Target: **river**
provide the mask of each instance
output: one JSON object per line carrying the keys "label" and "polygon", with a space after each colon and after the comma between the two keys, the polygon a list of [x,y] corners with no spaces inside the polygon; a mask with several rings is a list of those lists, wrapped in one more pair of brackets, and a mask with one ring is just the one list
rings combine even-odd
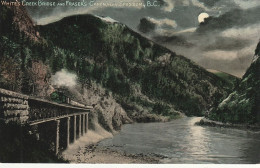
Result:
{"label": "river", "polygon": [[202,118],[196,117],[186,117],[184,118],[164,123],[139,123],[124,125],[120,133],[112,138],[101,141],[98,145],[105,147],[118,150],[130,154],[140,154],[138,153],[149,154],[151,153],[165,156],[166,158],[161,161],[164,163],[191,163],[195,164],[199,163],[204,164],[210,163],[231,164],[242,164],[247,163],[251,164],[260,163],[260,134],[242,130],[221,128],[196,126],[195,123]]}

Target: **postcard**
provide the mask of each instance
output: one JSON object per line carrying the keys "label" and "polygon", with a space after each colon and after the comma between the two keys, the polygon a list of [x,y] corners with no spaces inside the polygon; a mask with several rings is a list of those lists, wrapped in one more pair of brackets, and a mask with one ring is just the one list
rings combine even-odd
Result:
{"label": "postcard", "polygon": [[260,0],[254,0],[50,0],[1,0],[0,13],[0,163],[62,163],[67,165],[98,164],[141,164],[162,166],[162,164],[179,165],[187,164],[202,165],[236,164],[256,166],[260,163],[260,61],[259,57],[260,53]]}

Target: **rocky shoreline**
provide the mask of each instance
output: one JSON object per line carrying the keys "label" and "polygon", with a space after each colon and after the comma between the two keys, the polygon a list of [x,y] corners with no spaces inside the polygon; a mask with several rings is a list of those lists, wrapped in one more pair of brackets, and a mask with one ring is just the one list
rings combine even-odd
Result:
{"label": "rocky shoreline", "polygon": [[259,125],[255,125],[241,124],[224,123],[216,121],[210,120],[206,118],[201,119],[199,122],[194,123],[197,125],[204,126],[218,127],[223,128],[231,128],[244,130],[253,131],[260,131],[260,127]]}
{"label": "rocky shoreline", "polygon": [[105,147],[99,146],[98,143],[94,143],[96,144],[87,145],[84,147],[80,147],[76,153],[76,151],[72,153],[68,154],[65,155],[65,159],[69,161],[69,163],[75,163],[80,164],[78,163],[89,164],[157,164],[162,162],[160,160],[166,158],[163,156],[157,155],[152,153],[147,155],[142,154],[129,154],[112,149]]}
{"label": "rocky shoreline", "polygon": [[89,130],[89,132],[85,135],[79,139],[67,149],[63,152],[61,157],[66,160],[70,163],[74,163],[97,164],[154,164],[161,163],[160,159],[161,160],[165,158],[165,157],[160,155],[154,154],[147,154],[147,155],[140,153],[142,154],[129,154],[116,150],[110,148],[104,147],[98,145],[98,142],[107,138],[112,138],[113,134],[110,133],[103,129],[103,128],[100,127],[96,130]]}
{"label": "rocky shoreline", "polygon": [[160,163],[160,159],[164,158],[162,157],[164,156],[158,156],[151,154],[152,155],[136,154],[127,154],[119,151],[104,147],[102,147],[97,144],[91,144],[93,145],[89,145],[84,148],[80,149],[76,155],[77,160],[70,161],[73,163],[78,163],[99,164],[153,164]]}

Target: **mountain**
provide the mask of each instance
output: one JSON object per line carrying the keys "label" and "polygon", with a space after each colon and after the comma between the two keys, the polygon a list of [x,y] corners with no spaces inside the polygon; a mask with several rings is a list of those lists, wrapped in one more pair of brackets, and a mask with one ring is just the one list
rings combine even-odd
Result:
{"label": "mountain", "polygon": [[239,123],[246,123],[251,124],[255,123],[260,122],[260,89],[259,91],[260,85],[260,57],[259,59],[260,51],[260,42],[259,42],[255,51],[255,55],[253,61],[251,65],[246,72],[243,77],[239,84],[229,96],[220,103],[217,107],[213,109],[209,115],[210,119],[216,120],[224,122]]}
{"label": "mountain", "polygon": [[[1,55],[0,87],[19,92],[52,100],[54,94],[59,88],[53,85],[52,81],[55,74],[64,70],[76,75],[78,80],[77,86],[65,89],[73,99],[89,104],[96,105],[94,110],[98,111],[98,119],[108,131],[117,130],[121,124],[131,122],[131,119],[138,121],[163,121],[162,116],[176,118],[183,112],[187,115],[203,115],[204,111],[219,103],[231,90],[227,81],[209,72],[183,56],[178,55],[133,31],[123,24],[91,15],[80,15],[67,17],[59,21],[43,26],[35,26],[24,9],[8,8],[1,5],[1,23],[1,37],[0,41]],[[26,20],[14,19],[18,16]]]}
{"label": "mountain", "polygon": [[[54,51],[49,52],[53,73],[64,68],[76,72],[83,84],[87,78],[96,81],[106,88],[110,90],[119,97],[116,99],[127,108],[129,104],[135,104],[141,107],[151,107],[150,111],[160,114],[165,113],[166,116],[169,111],[168,107],[183,112],[188,115],[201,115],[203,111],[221,99],[230,90],[226,81],[207,71],[190,60],[171,51],[143,37],[139,34],[133,31],[123,24],[115,22],[107,22],[100,18],[90,15],[80,15],[67,17],[59,21],[43,26],[38,27],[40,33],[48,42],[54,46]],[[162,108],[162,110],[156,110],[157,107]]]}

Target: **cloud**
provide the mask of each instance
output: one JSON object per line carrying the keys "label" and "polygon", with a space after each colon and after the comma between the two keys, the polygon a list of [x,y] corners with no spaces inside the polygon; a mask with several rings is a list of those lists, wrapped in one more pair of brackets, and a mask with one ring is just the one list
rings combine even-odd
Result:
{"label": "cloud", "polygon": [[162,10],[166,12],[172,12],[176,6],[186,6],[190,5],[190,0],[159,0],[160,3],[162,7]]}
{"label": "cloud", "polygon": [[229,37],[216,37],[213,42],[208,42],[204,48],[205,51],[217,50],[230,51],[238,50],[242,48],[244,48],[251,44],[252,41],[247,39],[241,39]]}
{"label": "cloud", "polygon": [[[255,49],[260,37],[260,24],[252,24],[241,27],[234,27],[226,29],[221,31],[208,33],[203,33],[199,34],[190,32],[184,32],[180,34],[175,34],[176,37],[167,36],[162,38],[158,38],[154,41],[156,41],[170,49],[178,54],[184,55],[186,57],[194,61],[205,68],[210,69],[214,69],[229,73],[239,77],[242,77],[249,65],[251,64]],[[191,44],[193,45],[186,45],[186,43]]]}
{"label": "cloud", "polygon": [[172,33],[176,35],[177,34],[190,33],[192,33],[196,31],[196,27],[192,27],[192,28],[185,29]]}
{"label": "cloud", "polygon": [[51,81],[52,85],[55,85],[59,87],[63,86],[68,87],[74,87],[77,83],[77,75],[69,72],[67,70],[63,69],[62,70],[55,73],[56,74],[52,76]]}
{"label": "cloud", "polygon": [[177,23],[173,20],[167,18],[161,19],[157,19],[149,17],[148,16],[148,20],[155,24],[159,27],[164,28],[175,28],[177,27]]}
{"label": "cloud", "polygon": [[223,37],[227,37],[241,39],[251,39],[255,40],[256,37],[260,37],[260,24],[258,23],[259,24],[254,24],[242,27],[236,27],[228,29],[227,29],[219,34],[222,36]]}
{"label": "cloud", "polygon": [[175,6],[175,2],[171,0],[164,0],[165,4],[162,9],[167,12],[171,12],[174,8]]}
{"label": "cloud", "polygon": [[201,64],[204,64],[204,67],[215,67],[215,69],[217,69],[230,73],[239,77],[242,77],[246,70],[249,66],[251,64],[256,46],[256,44],[250,46],[236,51],[237,52],[229,51],[216,50],[214,51],[204,52],[202,56],[203,60],[200,60]]}
{"label": "cloud", "polygon": [[220,31],[208,33],[201,33],[199,34],[195,33],[192,38],[192,36],[189,37],[194,41],[192,42],[198,44],[202,50],[207,51],[215,50],[232,51],[240,50],[241,49],[246,48],[249,46],[254,45],[258,42],[260,35],[260,31],[259,26],[260,28],[260,23],[256,24],[245,25],[242,27],[234,27],[230,28]]}
{"label": "cloud", "polygon": [[171,31],[177,27],[177,23],[173,20],[167,18],[161,19],[157,19],[150,17],[146,17],[148,18],[142,18],[138,26],[138,30],[143,33],[148,33],[152,32],[156,34],[164,34],[168,32],[169,31]]}
{"label": "cloud", "polygon": [[142,18],[140,21],[140,23],[138,27],[138,30],[143,33],[148,33],[155,30],[156,26],[157,25],[146,18]]}
{"label": "cloud", "polygon": [[247,9],[255,7],[260,5],[259,0],[234,0],[235,3],[243,9]]}
{"label": "cloud", "polygon": [[160,43],[166,44],[167,42],[170,45],[190,47],[194,46],[193,44],[189,42],[182,36],[176,36],[172,35],[174,36],[157,36],[153,37],[154,40]]}
{"label": "cloud", "polygon": [[[245,10],[241,9],[234,9],[218,17],[210,18],[213,19],[213,24],[211,20],[207,20],[210,26],[206,25],[204,29],[193,31],[197,28],[190,28],[178,30],[178,26],[176,29],[166,29],[165,27],[161,33],[157,31],[161,30],[157,26],[157,21],[152,22],[154,19],[146,19],[156,25],[148,35],[153,38],[153,40],[175,52],[184,56],[194,61],[205,68],[214,69],[226,72],[241,77],[251,63],[254,53],[255,48],[260,36],[260,24],[258,16],[257,18],[258,11],[258,7]],[[205,25],[199,25],[202,27]]]}
{"label": "cloud", "polygon": [[258,38],[255,37],[260,37],[260,24],[256,24],[245,27],[235,28],[233,28],[227,29],[221,32],[216,34],[212,37],[209,39],[210,36],[208,36],[207,41],[208,41],[203,49],[204,49],[204,51],[218,50],[229,51],[234,51],[242,49],[254,44],[258,42]]}
{"label": "cloud", "polygon": [[239,9],[235,9],[228,12],[218,17],[210,17],[205,19],[205,21],[200,24],[197,30],[197,32],[202,33],[214,31],[220,31],[237,26],[244,26],[250,24],[255,24],[260,22],[259,11],[260,11],[260,7],[254,7],[256,8],[252,8],[245,10]]}
{"label": "cloud", "polygon": [[221,0],[198,0],[201,2],[205,5],[209,7],[213,7],[216,3],[220,1]]}
{"label": "cloud", "polygon": [[210,9],[208,8],[202,3],[197,0],[191,0],[193,5],[203,9],[206,11],[210,11]]}
{"label": "cloud", "polygon": [[207,57],[213,60],[233,60],[237,58],[237,53],[232,51],[227,51],[217,50],[213,50],[215,51],[211,51],[203,53],[203,56],[206,57]]}

